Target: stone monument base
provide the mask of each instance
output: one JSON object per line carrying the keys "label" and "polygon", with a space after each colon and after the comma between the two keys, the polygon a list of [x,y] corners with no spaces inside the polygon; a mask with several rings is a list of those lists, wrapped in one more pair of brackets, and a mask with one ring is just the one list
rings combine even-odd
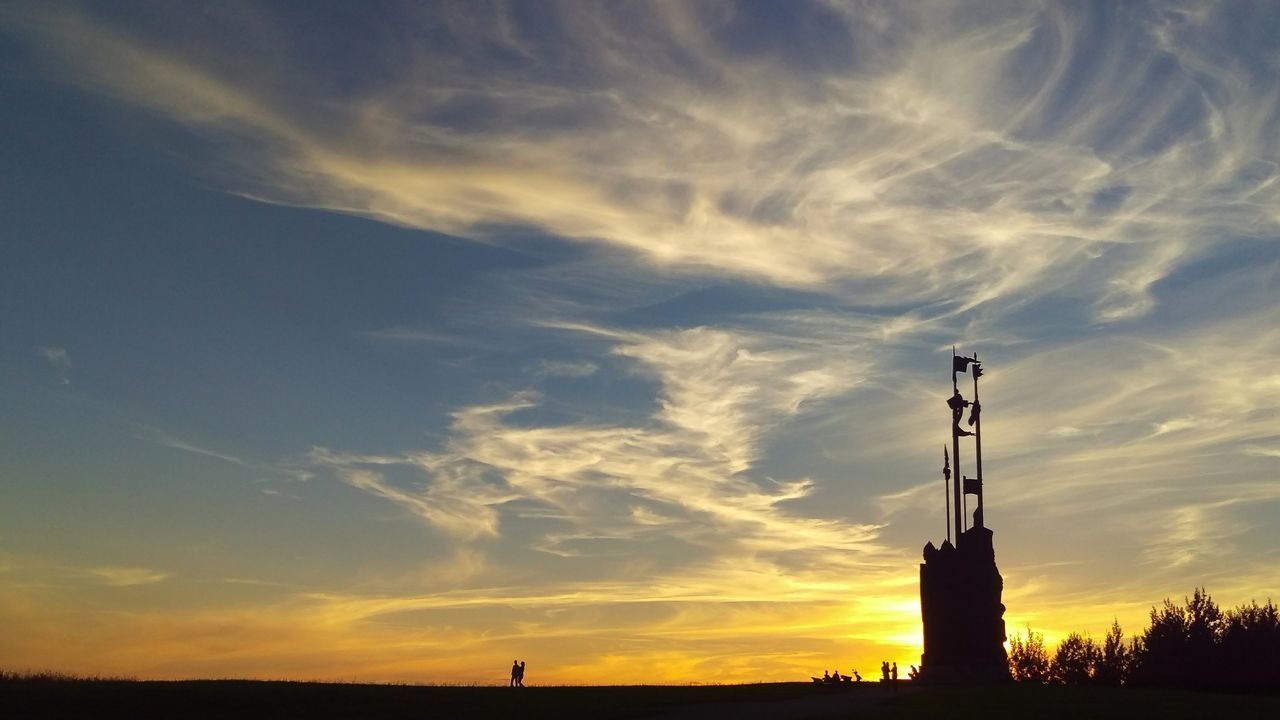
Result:
{"label": "stone monument base", "polygon": [[945,541],[940,549],[929,543],[924,550],[924,562],[920,566],[921,607],[924,631],[924,652],[918,680],[931,683],[964,683],[1009,681],[1010,677],[1005,642],[1004,606],[1001,601],[1003,581],[995,562],[991,530],[976,526],[960,535],[958,548]]}

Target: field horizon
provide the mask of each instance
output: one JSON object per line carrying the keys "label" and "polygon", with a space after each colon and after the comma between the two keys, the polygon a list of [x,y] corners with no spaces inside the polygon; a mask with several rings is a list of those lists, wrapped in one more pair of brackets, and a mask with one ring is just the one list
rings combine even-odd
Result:
{"label": "field horizon", "polygon": [[1280,696],[1272,694],[1245,695],[1172,689],[1037,685],[1018,683],[967,686],[915,684],[904,680],[896,689],[875,681],[840,687],[824,687],[802,682],[686,685],[533,685],[522,689],[485,685],[398,684],[320,681],[207,679],[167,680],[73,679],[31,676],[19,680],[10,672],[0,684],[0,712],[9,717],[75,718],[154,717],[221,718],[295,717],[318,718],[354,717],[397,718],[419,717],[472,718],[694,718],[718,715],[739,718],[935,718],[941,711],[988,718],[1127,718],[1153,716],[1168,718],[1259,718],[1280,716]]}
{"label": "field horizon", "polygon": [[5,176],[0,188],[0,718],[703,718],[1280,718],[1280,102],[1280,0],[1048,0],[320,1],[0,0],[0,126]]}

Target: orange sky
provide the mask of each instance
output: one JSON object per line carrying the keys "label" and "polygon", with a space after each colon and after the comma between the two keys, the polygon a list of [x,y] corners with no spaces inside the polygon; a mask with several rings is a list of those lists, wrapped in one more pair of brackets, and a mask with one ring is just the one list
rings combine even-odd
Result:
{"label": "orange sky", "polygon": [[0,7],[0,119],[8,181],[0,184],[0,405],[0,667],[158,678],[237,677],[503,683],[513,657],[528,662],[530,683],[751,682],[918,663],[920,548],[945,536],[941,471],[951,348],[981,355],[986,524],[994,530],[1010,632],[1031,626],[1051,644],[1070,631],[1142,630],[1150,607],[1204,585],[1222,606],[1278,597],[1280,172],[1274,5],[826,3],[505,3],[393,6],[245,4],[38,3]]}

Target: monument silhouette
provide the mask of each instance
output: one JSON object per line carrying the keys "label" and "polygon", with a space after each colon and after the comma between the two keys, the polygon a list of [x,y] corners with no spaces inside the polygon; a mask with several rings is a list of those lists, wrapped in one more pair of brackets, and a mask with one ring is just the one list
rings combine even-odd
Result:
{"label": "monument silhouette", "polygon": [[[977,357],[956,356],[953,349],[952,373],[953,394],[946,402],[951,414],[951,453],[944,444],[944,485],[946,489],[947,538],[938,549],[930,541],[924,548],[924,562],[920,564],[920,590],[924,645],[919,680],[926,682],[967,682],[1009,680],[1003,605],[1001,601],[1003,581],[995,562],[992,531],[984,526],[980,404],[978,396],[978,379],[984,373]],[[974,446],[974,477],[963,476],[961,470],[961,438],[971,438]],[[972,371],[973,402],[962,397],[957,376]],[[967,502],[969,494],[976,497],[970,526]],[[970,408],[969,431],[961,427],[965,408]]]}

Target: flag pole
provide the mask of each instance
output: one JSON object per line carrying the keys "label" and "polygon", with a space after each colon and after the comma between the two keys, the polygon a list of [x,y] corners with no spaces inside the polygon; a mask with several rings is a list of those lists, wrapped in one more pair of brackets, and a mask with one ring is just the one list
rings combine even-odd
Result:
{"label": "flag pole", "polygon": [[974,432],[975,436],[975,464],[978,490],[975,517],[975,526],[984,527],[983,488],[982,457],[981,452],[981,412],[978,391],[978,378],[980,371],[980,365],[977,361],[978,357],[976,351],[973,356],[975,368],[973,375],[974,398],[973,403]]}
{"label": "flag pole", "polygon": [[[954,507],[955,546],[958,547],[963,531],[963,518],[961,504],[963,499],[961,483],[961,469],[959,439],[959,424],[953,418],[952,427],[952,446]],[[953,362],[952,367],[953,389],[954,394],[958,395],[958,389],[955,365],[956,349],[953,344]]]}

